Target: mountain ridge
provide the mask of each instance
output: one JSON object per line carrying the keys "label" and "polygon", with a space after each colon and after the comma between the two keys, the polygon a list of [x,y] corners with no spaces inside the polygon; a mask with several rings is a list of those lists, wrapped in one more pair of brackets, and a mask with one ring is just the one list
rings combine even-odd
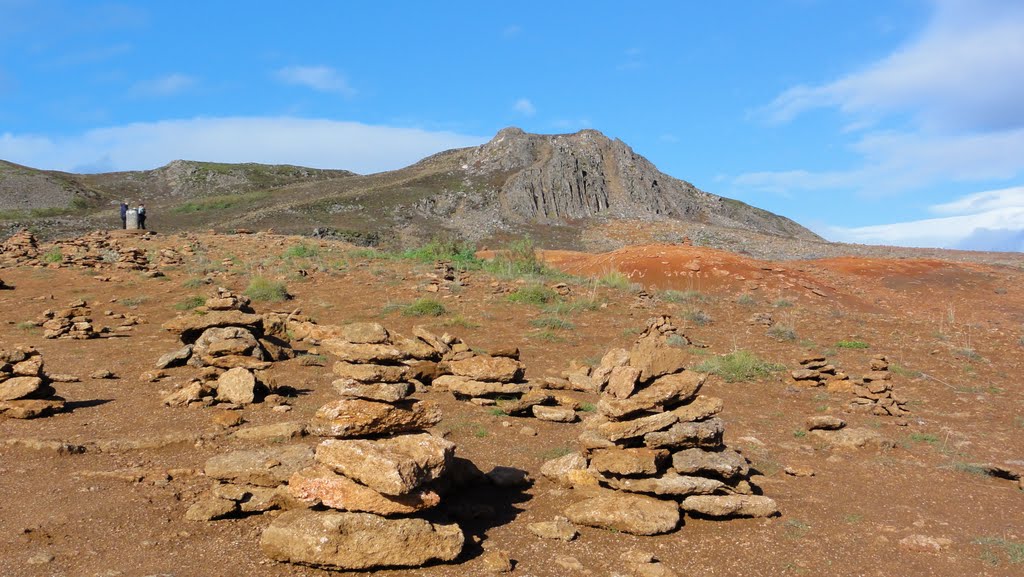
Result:
{"label": "mountain ridge", "polygon": [[[16,181],[27,188],[61,190],[62,194],[35,194],[36,203],[10,204],[5,193],[0,199],[0,216],[32,218],[34,209],[57,217],[55,235],[78,224],[103,221],[110,206],[123,200],[147,202],[153,225],[169,230],[250,228],[309,234],[311,230],[368,235],[403,242],[444,234],[478,241],[509,234],[552,234],[570,245],[586,230],[616,221],[655,221],[737,229],[788,238],[823,241],[820,237],[792,220],[732,199],[700,190],[688,182],[663,173],[625,143],[589,128],[572,134],[532,134],[510,126],[480,146],[442,151],[398,170],[361,175],[345,170],[314,169],[289,165],[233,164],[177,160],[153,170],[87,174],[73,174],[19,167],[33,178]],[[0,187],[10,182],[10,170],[0,170]]]}

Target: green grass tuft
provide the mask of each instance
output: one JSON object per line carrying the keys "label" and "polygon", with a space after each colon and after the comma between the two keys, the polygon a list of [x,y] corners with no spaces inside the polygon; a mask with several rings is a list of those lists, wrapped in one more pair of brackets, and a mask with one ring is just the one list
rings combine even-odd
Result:
{"label": "green grass tuft", "polygon": [[794,328],[786,325],[777,324],[771,327],[766,334],[770,337],[780,341],[795,341],[797,337],[797,334]]}
{"label": "green grass tuft", "polygon": [[707,302],[710,300],[708,296],[698,291],[694,290],[679,291],[677,290],[666,290],[660,294],[662,300],[667,302],[676,303]]}
{"label": "green grass tuft", "polygon": [[622,290],[626,290],[630,288],[633,283],[627,275],[619,271],[611,271],[597,279],[597,283],[602,286]]}
{"label": "green grass tuft", "polygon": [[245,290],[244,294],[254,301],[278,302],[287,300],[291,297],[287,291],[285,283],[268,279],[264,277],[253,277]]}
{"label": "green grass tuft", "polygon": [[285,258],[313,258],[319,255],[320,250],[319,247],[305,243],[299,243],[301,244],[294,245],[285,250],[282,256]]}
{"label": "green grass tuft", "polygon": [[774,373],[785,369],[784,365],[772,363],[762,360],[750,351],[741,350],[735,352],[708,359],[696,366],[694,370],[710,373],[717,375],[727,382],[747,381],[766,377]]}
{"label": "green grass tuft", "polygon": [[173,306],[175,309],[184,311],[188,310],[192,310],[205,304],[206,299],[200,296],[194,295],[181,300]]}
{"label": "green grass tuft", "polygon": [[441,302],[431,298],[421,298],[417,300],[401,309],[402,315],[407,316],[417,316],[415,317],[428,316],[438,317],[447,313],[447,310]]}
{"label": "green grass tuft", "polygon": [[556,301],[558,297],[557,293],[550,288],[540,284],[532,284],[521,287],[506,297],[509,302],[524,304],[530,304],[539,306],[548,304]]}
{"label": "green grass tuft", "polygon": [[538,328],[561,330],[567,330],[575,328],[574,324],[566,320],[556,317],[541,317],[531,321],[531,325]]}
{"label": "green grass tuft", "polygon": [[846,340],[837,342],[833,345],[837,348],[852,349],[866,349],[871,346],[867,343],[862,341],[856,340]]}
{"label": "green grass tuft", "polygon": [[42,256],[41,259],[44,263],[52,264],[55,263],[61,263],[63,259],[62,251],[58,248],[54,248],[49,251]]}

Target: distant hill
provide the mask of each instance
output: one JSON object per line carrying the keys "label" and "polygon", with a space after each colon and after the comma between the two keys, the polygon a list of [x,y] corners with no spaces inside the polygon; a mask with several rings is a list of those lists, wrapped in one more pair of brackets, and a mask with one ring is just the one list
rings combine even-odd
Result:
{"label": "distant hill", "polygon": [[326,234],[366,242],[409,242],[446,234],[478,241],[528,233],[552,246],[577,247],[608,237],[607,229],[626,223],[657,223],[658,227],[636,226],[637,230],[682,226],[676,240],[693,227],[816,241],[823,239],[791,220],[735,200],[704,192],[687,182],[666,175],[620,140],[612,140],[594,129],[559,135],[529,134],[517,128],[505,128],[485,145],[441,152],[400,170],[364,175],[342,170],[323,170],[281,165],[235,164],[177,161],[155,170],[81,175],[36,170],[7,163],[0,164],[0,219],[11,225],[34,219],[45,234],[69,234],[114,223],[112,207],[122,199],[147,202],[151,226],[160,230],[219,229],[273,229],[279,232]]}

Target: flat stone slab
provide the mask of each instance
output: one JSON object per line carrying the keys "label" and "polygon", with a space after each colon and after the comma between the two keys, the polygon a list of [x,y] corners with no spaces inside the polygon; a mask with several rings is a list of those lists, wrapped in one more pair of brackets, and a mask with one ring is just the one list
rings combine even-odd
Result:
{"label": "flat stone slab", "polygon": [[769,517],[778,513],[778,508],[775,501],[766,496],[750,495],[697,495],[688,497],[682,501],[680,507],[687,512],[718,518],[729,517]]}
{"label": "flat stone slab", "polygon": [[263,533],[260,542],[261,550],[273,560],[341,570],[363,570],[381,567],[418,567],[432,561],[453,561],[462,552],[464,536],[459,526],[434,524],[422,519],[411,518],[391,519],[367,513],[295,510],[281,513]]}
{"label": "flat stone slab", "polygon": [[343,399],[326,404],[318,410],[307,429],[310,434],[327,437],[346,438],[424,430],[437,424],[442,418],[439,408],[433,403],[428,401],[404,401],[394,404],[358,399]]}
{"label": "flat stone slab", "polygon": [[314,451],[312,447],[301,445],[290,445],[284,447],[253,450],[241,450],[211,457],[205,464],[204,469],[206,476],[235,484],[247,484],[266,487],[275,487],[286,482],[295,471],[314,464]]}
{"label": "flat stone slab", "polygon": [[365,512],[386,516],[397,515],[407,515],[436,506],[440,501],[440,497],[436,492],[429,490],[419,490],[400,496],[386,495],[336,473],[326,466],[319,465],[300,470],[291,476],[287,487],[290,494],[301,501],[314,505],[319,504],[342,511]]}
{"label": "flat stone slab", "polygon": [[637,535],[654,535],[674,531],[679,524],[681,515],[676,501],[667,501],[639,495],[611,494],[603,496],[589,498],[569,506],[565,511],[565,516],[575,524],[601,528]]}
{"label": "flat stone slab", "polygon": [[381,493],[394,496],[408,494],[423,484],[441,478],[454,455],[455,445],[447,440],[425,433],[378,440],[349,439],[324,441],[316,448],[316,460],[331,469]]}

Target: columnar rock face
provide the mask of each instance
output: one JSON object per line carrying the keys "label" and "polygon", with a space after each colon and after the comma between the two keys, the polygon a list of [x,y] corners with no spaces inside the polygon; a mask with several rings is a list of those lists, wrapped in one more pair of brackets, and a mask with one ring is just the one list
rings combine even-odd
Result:
{"label": "columnar rock face", "polygon": [[[577,523],[643,535],[673,531],[679,525],[681,509],[708,516],[767,516],[777,511],[773,500],[756,494],[749,481],[750,468],[746,458],[723,444],[724,422],[716,416],[723,408],[720,400],[698,395],[707,375],[685,369],[682,349],[678,349],[679,335],[667,316],[651,320],[630,351],[610,353],[598,370],[597,383],[605,383],[595,417],[585,422],[586,431],[578,439],[583,452],[548,463],[541,472],[561,484],[598,491],[598,495],[574,504],[565,511],[568,518]],[[688,497],[703,496],[699,508],[687,508]],[[744,497],[739,505],[733,503],[738,495]],[[720,501],[720,506],[707,505]]]}
{"label": "columnar rock face", "polygon": [[25,419],[48,415],[63,409],[65,400],[56,395],[50,379],[45,373],[42,355],[32,347],[17,347],[10,350],[0,349],[0,415],[12,418]]}
{"label": "columnar rock face", "polygon": [[888,360],[884,355],[875,355],[870,362],[870,371],[860,378],[853,381],[852,391],[855,397],[850,404],[851,410],[867,412],[881,416],[904,416],[910,413],[906,408],[906,399],[893,389]]}
{"label": "columnar rock face", "polygon": [[[440,411],[431,403],[410,398],[418,383],[419,363],[429,363],[450,352],[451,339],[439,338],[419,328],[413,340],[394,335],[376,323],[349,325],[335,337],[323,341],[322,348],[340,359],[332,369],[340,378],[333,385],[342,398],[321,408],[307,429],[326,438],[316,449],[313,463],[292,473],[287,489],[291,497],[312,507],[330,509],[287,512],[276,519],[263,533],[260,546],[270,558],[280,561],[344,570],[358,570],[384,566],[419,566],[431,561],[452,561],[461,553],[465,537],[457,525],[436,524],[415,516],[440,504],[454,456],[455,444],[424,431],[440,421]],[[516,370],[502,365],[483,369],[508,373]]]}

